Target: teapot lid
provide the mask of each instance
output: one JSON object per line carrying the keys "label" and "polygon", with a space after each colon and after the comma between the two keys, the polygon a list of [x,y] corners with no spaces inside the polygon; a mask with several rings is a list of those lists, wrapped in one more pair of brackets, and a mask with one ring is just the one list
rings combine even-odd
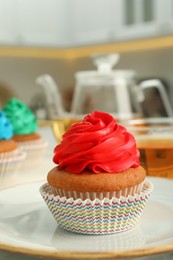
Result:
{"label": "teapot lid", "polygon": [[136,75],[135,71],[131,70],[113,70],[113,67],[118,63],[120,56],[118,53],[114,53],[112,54],[96,54],[91,57],[93,61],[97,68],[97,70],[93,71],[80,71],[75,73],[75,76],[77,80],[81,80],[83,79],[88,80],[92,78],[99,79],[114,79],[118,77],[121,77],[129,79],[134,77]]}

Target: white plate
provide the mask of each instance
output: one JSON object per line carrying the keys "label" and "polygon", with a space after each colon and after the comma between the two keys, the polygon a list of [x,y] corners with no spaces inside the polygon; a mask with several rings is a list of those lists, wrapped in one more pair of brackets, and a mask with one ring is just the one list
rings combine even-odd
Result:
{"label": "white plate", "polygon": [[154,185],[154,190],[139,223],[135,228],[123,233],[108,235],[100,235],[96,236],[80,235],[65,231],[58,227],[41,196],[39,193],[39,187],[44,183],[42,181],[16,186],[0,191],[0,249],[32,255],[42,256],[65,259],[69,257],[71,259],[100,259],[136,256],[148,255],[157,253],[173,251],[173,180],[158,178],[150,178],[149,179]]}

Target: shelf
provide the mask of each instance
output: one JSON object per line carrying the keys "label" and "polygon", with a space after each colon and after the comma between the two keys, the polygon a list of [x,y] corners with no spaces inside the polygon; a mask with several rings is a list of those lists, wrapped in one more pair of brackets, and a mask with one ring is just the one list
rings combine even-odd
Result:
{"label": "shelf", "polygon": [[91,55],[95,53],[103,53],[120,52],[118,53],[132,52],[161,49],[164,48],[169,48],[173,47],[173,36],[166,36],[168,37],[151,38],[149,39],[137,40],[122,42],[113,43],[109,44],[79,47],[75,48],[57,48],[25,47],[14,47],[0,46],[0,57],[11,57],[32,58],[39,58],[62,59],[72,59],[89,57]]}

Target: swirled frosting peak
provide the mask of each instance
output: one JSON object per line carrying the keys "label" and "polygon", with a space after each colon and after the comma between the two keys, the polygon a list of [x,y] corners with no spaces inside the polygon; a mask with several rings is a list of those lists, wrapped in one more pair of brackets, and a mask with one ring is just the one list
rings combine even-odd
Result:
{"label": "swirled frosting peak", "polygon": [[13,129],[12,125],[9,120],[8,120],[3,112],[0,112],[0,140],[7,140],[12,138],[13,134]]}
{"label": "swirled frosting peak", "polygon": [[11,98],[3,109],[3,111],[8,119],[12,123],[14,131],[14,134],[19,135],[23,135],[30,134],[35,132],[37,128],[37,121],[35,116],[33,112],[21,101],[15,98]]}
{"label": "swirled frosting peak", "polygon": [[69,130],[63,135],[61,143],[56,146],[54,150],[54,154],[53,161],[61,167],[72,173],[80,173],[84,170],[90,170],[95,173],[100,173],[104,172],[111,173],[116,173],[124,171],[131,167],[135,168],[135,167],[139,166],[139,152],[136,147],[136,143],[133,135],[127,132],[126,128],[118,124],[116,120],[109,114],[103,112],[95,111],[85,117],[81,123],[73,124]]}

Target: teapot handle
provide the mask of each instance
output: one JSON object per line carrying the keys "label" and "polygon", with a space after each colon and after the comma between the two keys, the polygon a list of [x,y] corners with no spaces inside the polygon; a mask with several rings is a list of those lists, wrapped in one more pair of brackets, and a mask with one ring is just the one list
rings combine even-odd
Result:
{"label": "teapot handle", "polygon": [[[156,88],[158,92],[163,105],[163,109],[164,109],[168,117],[172,117],[173,115],[173,111],[170,102],[168,98],[168,96],[165,90],[165,88],[161,81],[162,80],[156,79],[147,79],[149,80],[144,80],[142,81],[138,84],[139,88],[143,93],[143,95],[144,99],[138,99],[138,102],[140,102],[144,101],[145,97],[145,90],[151,88]],[[153,105],[154,107],[154,104]]]}

